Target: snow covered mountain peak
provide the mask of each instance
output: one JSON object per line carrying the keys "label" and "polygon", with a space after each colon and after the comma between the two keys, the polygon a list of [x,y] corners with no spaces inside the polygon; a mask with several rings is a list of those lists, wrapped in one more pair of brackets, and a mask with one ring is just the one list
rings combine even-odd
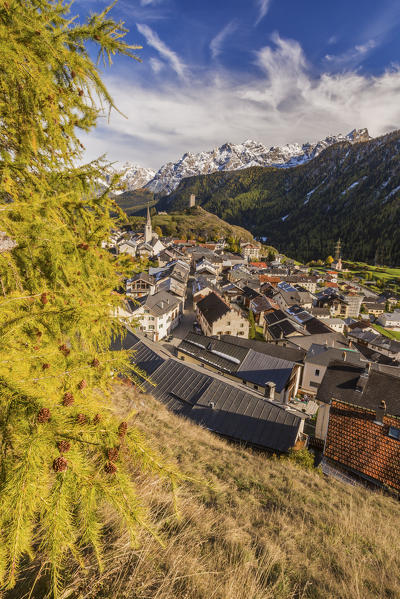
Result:
{"label": "snow covered mountain peak", "polygon": [[302,144],[297,143],[268,147],[261,143],[250,139],[238,144],[227,142],[209,151],[202,151],[197,153],[187,152],[176,162],[169,162],[162,166],[156,173],[150,169],[144,169],[126,162],[123,166],[126,171],[124,178],[128,191],[144,186],[154,193],[168,194],[177,188],[181,180],[187,177],[208,174],[218,171],[230,171],[242,169],[254,166],[286,168],[297,166],[315,158],[326,148],[333,144],[341,142],[358,143],[371,139],[367,129],[355,129],[346,135],[329,136],[319,142]]}

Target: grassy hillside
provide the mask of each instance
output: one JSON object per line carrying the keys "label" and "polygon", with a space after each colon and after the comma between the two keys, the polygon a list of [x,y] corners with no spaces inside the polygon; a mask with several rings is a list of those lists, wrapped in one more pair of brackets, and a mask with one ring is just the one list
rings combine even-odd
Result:
{"label": "grassy hillside", "polygon": [[[129,550],[126,535],[114,529],[112,513],[103,514],[110,541],[103,572],[99,574],[90,557],[85,555],[86,575],[72,572],[72,587],[63,596],[84,599],[383,599],[393,599],[400,594],[400,556],[397,548],[400,523],[400,503],[379,493],[345,485],[303,468],[288,459],[277,459],[230,444],[193,424],[173,415],[151,397],[136,394],[134,389],[120,386],[114,397],[119,412],[125,416],[134,409],[138,415],[129,418],[164,457],[192,479],[182,483],[177,493],[178,516],[175,515],[171,492],[159,480],[142,475],[137,481],[139,495],[150,510],[152,524],[163,546],[147,533],[141,533],[136,550]],[[25,596],[23,584],[13,591],[13,598]],[[43,597],[44,589],[37,588],[32,597]],[[136,475],[134,463],[131,471]]]}
{"label": "grassy hillside", "polygon": [[[252,241],[254,240],[253,235],[248,231],[240,226],[232,225],[199,206],[172,211],[165,214],[154,214],[151,219],[153,228],[160,227],[162,231],[163,235],[178,237],[183,237],[211,241],[216,240],[222,237],[231,237],[238,239]],[[136,226],[144,225],[145,218],[132,215],[130,221]],[[277,250],[269,246],[265,246],[265,252],[272,251],[276,254]]]}
{"label": "grassy hillside", "polygon": [[209,241],[223,237],[230,236],[244,240],[253,240],[253,235],[243,228],[239,226],[232,225],[224,221],[217,216],[205,210],[199,206],[179,211],[174,211],[167,214],[157,214],[152,219],[153,226],[160,226],[164,234],[178,236],[186,235],[188,238],[193,237],[201,237]]}
{"label": "grassy hillside", "polygon": [[159,201],[160,210],[164,206],[174,209],[181,208],[191,193],[196,194],[198,202],[205,208],[231,223],[241,225],[256,235],[267,237],[269,242],[288,255],[306,261],[325,257],[333,252],[336,241],[341,237],[344,258],[373,262],[377,253],[381,263],[400,266],[400,131],[383,137],[357,144],[341,143],[328,148],[312,161],[296,168],[284,169],[255,167],[238,171],[217,173],[184,179],[175,192]]}

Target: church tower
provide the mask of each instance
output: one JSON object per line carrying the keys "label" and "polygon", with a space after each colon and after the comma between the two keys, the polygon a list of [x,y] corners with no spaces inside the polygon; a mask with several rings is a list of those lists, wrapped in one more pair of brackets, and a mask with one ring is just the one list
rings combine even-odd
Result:
{"label": "church tower", "polygon": [[144,239],[145,243],[147,243],[151,242],[152,238],[152,227],[150,215],[149,206],[147,206],[147,219],[145,227]]}

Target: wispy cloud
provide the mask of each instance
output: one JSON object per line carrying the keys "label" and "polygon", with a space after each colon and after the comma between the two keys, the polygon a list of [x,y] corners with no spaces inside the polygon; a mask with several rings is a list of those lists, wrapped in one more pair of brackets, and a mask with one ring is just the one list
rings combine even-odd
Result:
{"label": "wispy cloud", "polygon": [[162,3],[164,1],[162,0],[140,0],[140,2],[141,6],[158,5]]}
{"label": "wispy cloud", "polygon": [[275,34],[270,45],[261,48],[255,56],[261,75],[244,75],[241,82],[229,75],[220,67],[179,83],[157,79],[157,87],[149,88],[148,81],[129,82],[123,76],[105,80],[118,106],[130,118],[126,120],[114,113],[108,126],[100,126],[84,142],[88,149],[87,158],[92,158],[106,151],[111,160],[127,160],[157,168],[169,160],[175,160],[185,152],[205,150],[228,141],[239,142],[249,138],[257,139],[269,146],[295,142],[313,141],[324,138],[329,134],[346,133],[354,128],[368,127],[372,135],[378,135],[400,126],[400,68],[389,69],[379,76],[366,76],[357,71],[348,70],[335,73],[326,72],[318,76],[308,62],[301,46],[297,41],[285,39]]}
{"label": "wispy cloud", "polygon": [[272,0],[256,0],[256,4],[258,9],[258,16],[256,21],[255,23],[256,27],[267,14],[269,9],[272,2]]}
{"label": "wispy cloud", "polygon": [[212,58],[215,59],[221,54],[222,46],[227,37],[233,34],[236,30],[238,26],[236,21],[234,20],[228,23],[212,40],[210,44],[210,47]]}
{"label": "wispy cloud", "polygon": [[174,51],[167,46],[159,37],[157,33],[148,26],[144,24],[137,24],[137,29],[145,38],[148,44],[156,50],[157,50],[162,57],[165,58],[181,80],[186,80],[187,72],[187,68],[185,64]]}
{"label": "wispy cloud", "polygon": [[372,39],[365,42],[367,43],[357,45],[343,53],[336,55],[328,54],[325,56],[325,60],[330,63],[336,68],[345,67],[349,67],[353,68],[360,64],[373,49],[377,47],[377,42]]}
{"label": "wispy cloud", "polygon": [[155,74],[159,74],[163,69],[165,65],[165,63],[154,57],[151,57],[149,61],[150,65],[152,69]]}

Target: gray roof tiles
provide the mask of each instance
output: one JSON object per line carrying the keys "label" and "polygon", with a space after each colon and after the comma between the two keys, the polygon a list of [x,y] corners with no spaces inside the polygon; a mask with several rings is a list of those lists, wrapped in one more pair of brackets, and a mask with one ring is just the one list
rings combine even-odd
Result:
{"label": "gray roof tiles", "polygon": [[276,384],[276,390],[279,394],[284,388],[290,378],[295,363],[282,359],[262,354],[250,349],[247,355],[241,364],[237,371],[237,375],[248,381],[265,387],[268,382],[272,382]]}

